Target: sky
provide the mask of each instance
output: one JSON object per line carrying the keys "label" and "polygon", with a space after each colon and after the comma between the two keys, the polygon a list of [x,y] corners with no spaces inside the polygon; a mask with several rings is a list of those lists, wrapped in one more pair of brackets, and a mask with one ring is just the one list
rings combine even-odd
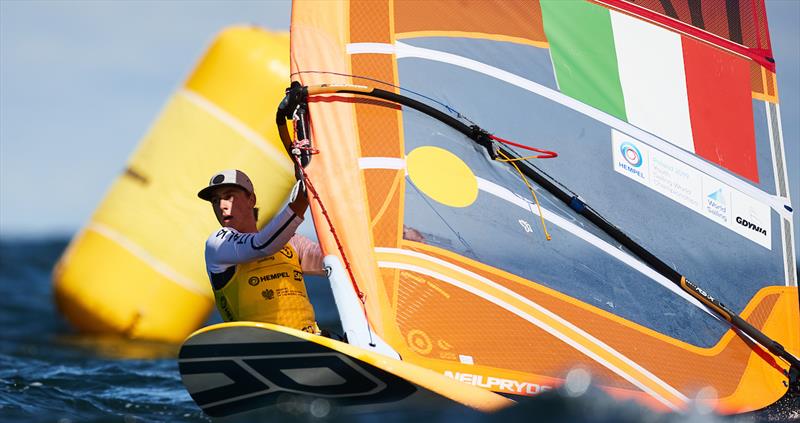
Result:
{"label": "sky", "polygon": [[[190,73],[217,32],[233,24],[255,24],[271,30],[288,30],[290,11],[289,1],[240,0],[218,1],[44,1],[0,0],[0,238],[70,236],[85,224],[168,99]],[[794,207],[800,209],[800,0],[767,0],[767,9],[775,58],[777,63],[784,138]],[[795,241],[800,246],[800,212],[795,213]]]}
{"label": "sky", "polygon": [[290,3],[286,1],[101,1],[38,1],[0,0],[0,238],[70,236],[86,223],[114,180],[124,168],[127,160],[175,90],[181,86],[218,32],[233,24],[254,24],[268,29],[289,31]]}

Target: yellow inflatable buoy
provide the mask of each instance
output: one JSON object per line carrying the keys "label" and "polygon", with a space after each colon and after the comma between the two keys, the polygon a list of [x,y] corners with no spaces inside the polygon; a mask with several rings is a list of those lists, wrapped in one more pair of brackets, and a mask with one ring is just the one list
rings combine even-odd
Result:
{"label": "yellow inflatable buoy", "polygon": [[255,27],[233,27],[222,32],[180,90],[174,94],[127,164],[88,223],[74,238],[54,269],[54,295],[57,306],[69,322],[81,332],[123,335],[127,337],[175,342],[182,340],[206,320],[213,305],[213,295],[206,275],[203,255],[205,240],[218,225],[208,204],[196,197],[197,191],[208,183],[208,178],[220,169],[239,168],[251,177],[258,195],[259,224],[263,225],[276,213],[288,194],[294,181],[293,166],[281,143],[275,127],[275,111],[289,83],[289,36],[285,33],[271,33]]}

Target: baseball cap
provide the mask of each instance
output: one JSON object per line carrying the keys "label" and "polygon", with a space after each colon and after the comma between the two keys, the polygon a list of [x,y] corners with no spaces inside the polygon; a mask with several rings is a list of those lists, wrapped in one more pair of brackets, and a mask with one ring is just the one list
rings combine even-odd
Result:
{"label": "baseball cap", "polygon": [[221,186],[237,186],[243,189],[250,194],[254,193],[254,189],[250,178],[242,171],[234,169],[227,170],[224,170],[212,176],[209,182],[209,185],[198,192],[198,197],[209,202],[211,199],[211,194],[214,189]]}

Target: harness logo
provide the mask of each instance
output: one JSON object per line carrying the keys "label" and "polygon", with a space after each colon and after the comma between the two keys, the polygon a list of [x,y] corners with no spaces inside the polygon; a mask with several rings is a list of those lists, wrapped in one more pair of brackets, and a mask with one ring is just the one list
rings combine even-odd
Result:
{"label": "harness logo", "polygon": [[253,286],[257,285],[257,283],[254,284],[252,281],[253,278],[255,278],[262,282],[274,280],[282,278],[289,278],[288,272],[281,272],[277,273],[259,276],[261,277],[253,276],[247,281]]}
{"label": "harness logo", "polygon": [[625,160],[632,166],[636,168],[640,167],[642,165],[643,161],[641,152],[632,144],[628,142],[623,142],[620,147],[620,151]]}
{"label": "harness logo", "polygon": [[257,286],[258,285],[260,281],[259,277],[255,276],[253,276],[248,279],[248,281],[249,285],[253,286]]}
{"label": "harness logo", "polygon": [[274,291],[271,289],[267,289],[263,291],[262,290],[262,295],[266,300],[270,300],[274,298]]}
{"label": "harness logo", "polygon": [[303,273],[300,271],[294,270],[293,272],[294,280],[297,281],[303,281]]}
{"label": "harness logo", "polygon": [[766,236],[767,232],[765,229],[753,222],[748,221],[740,216],[737,216],[735,221],[742,226]]}

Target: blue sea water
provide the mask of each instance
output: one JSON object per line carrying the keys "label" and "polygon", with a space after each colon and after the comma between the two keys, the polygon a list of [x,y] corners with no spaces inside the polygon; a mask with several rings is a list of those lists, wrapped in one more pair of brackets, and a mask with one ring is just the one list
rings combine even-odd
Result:
{"label": "blue sea water", "polygon": [[[0,422],[211,422],[193,402],[181,383],[176,360],[178,345],[83,336],[72,331],[56,310],[52,300],[51,269],[67,244],[67,239],[45,239],[41,240],[0,240]],[[360,421],[364,422],[451,421],[633,422],[796,421],[800,418],[788,412],[721,418],[696,409],[687,414],[657,414],[631,403],[617,403],[595,389],[590,388],[580,395],[571,395],[562,390],[538,397],[494,414],[486,415],[459,407],[445,410],[405,410],[389,413],[348,416],[331,413],[317,418],[305,408],[275,410],[275,414],[267,416],[268,421]],[[336,328],[338,318],[330,293],[325,284],[309,282],[309,289],[321,326]],[[215,314],[208,323],[219,321]]]}

